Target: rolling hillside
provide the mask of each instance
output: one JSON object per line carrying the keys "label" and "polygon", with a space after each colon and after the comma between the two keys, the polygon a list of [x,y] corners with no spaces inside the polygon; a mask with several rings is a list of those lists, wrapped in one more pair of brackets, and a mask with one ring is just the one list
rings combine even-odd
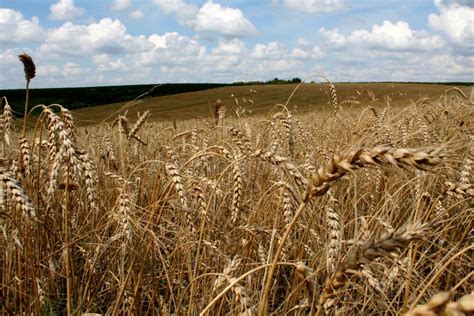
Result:
{"label": "rolling hillside", "polygon": [[[274,105],[286,103],[297,86],[296,84],[274,85],[233,86],[210,89],[203,91],[192,92],[158,97],[148,97],[138,102],[128,103],[122,102],[75,110],[74,115],[78,124],[87,125],[99,122],[111,115],[111,119],[116,118],[112,114],[125,106],[131,113],[149,110],[151,115],[149,120],[177,120],[210,117],[212,106],[219,98],[227,109],[226,116],[236,116],[235,111],[239,106],[251,111],[251,115],[258,115],[267,114]],[[342,106],[349,107],[366,106],[370,101],[374,106],[386,104],[388,96],[392,106],[406,105],[423,97],[427,97],[433,101],[453,86],[438,84],[413,84],[391,83],[345,83],[336,85],[338,101],[353,100],[360,102],[360,104],[347,104]],[[327,84],[301,84],[288,102],[289,108],[298,112],[303,113],[324,107],[330,102],[329,88]],[[460,87],[469,98],[471,89],[470,87]],[[372,92],[376,99],[373,103],[368,91]]]}

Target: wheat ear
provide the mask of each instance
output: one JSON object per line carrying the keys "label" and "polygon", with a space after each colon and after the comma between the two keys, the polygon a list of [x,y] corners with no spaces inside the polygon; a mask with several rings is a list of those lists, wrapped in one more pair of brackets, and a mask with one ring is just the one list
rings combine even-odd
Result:
{"label": "wheat ear", "polygon": [[326,301],[334,296],[336,290],[344,285],[347,277],[355,271],[363,269],[364,265],[368,264],[379,257],[386,256],[390,256],[390,254],[398,249],[406,248],[412,242],[421,239],[426,236],[431,227],[429,224],[413,223],[415,224],[408,224],[391,233],[387,232],[383,234],[379,237],[375,237],[360,245],[352,249],[338,266],[335,273],[330,278],[326,280],[325,286],[319,300],[317,316],[321,313]]}
{"label": "wheat ear", "polygon": [[302,202],[296,211],[290,224],[286,225],[286,230],[283,236],[275,254],[267,276],[259,308],[259,314],[267,314],[267,301],[270,290],[272,278],[285,243],[293,227],[302,213],[306,205],[313,197],[323,195],[329,190],[330,183],[339,179],[346,174],[364,166],[369,165],[395,166],[405,168],[410,166],[419,169],[424,169],[428,166],[432,166],[440,163],[443,155],[441,148],[428,149],[424,150],[402,148],[396,149],[382,146],[369,149],[362,149],[354,150],[342,156],[336,155],[324,166],[320,167],[316,173],[311,176],[311,183],[302,197]]}
{"label": "wheat ear", "polygon": [[30,55],[23,53],[18,56],[20,61],[23,63],[24,69],[24,73],[26,81],[26,95],[25,102],[24,117],[24,121],[22,135],[24,138],[26,131],[26,125],[28,112],[29,92],[29,86],[31,79],[35,78],[36,72],[36,67],[34,62]]}

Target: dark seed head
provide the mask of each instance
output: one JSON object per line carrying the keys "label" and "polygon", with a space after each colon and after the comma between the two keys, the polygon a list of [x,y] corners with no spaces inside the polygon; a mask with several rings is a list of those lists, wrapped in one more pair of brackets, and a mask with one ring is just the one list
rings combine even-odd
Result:
{"label": "dark seed head", "polygon": [[36,68],[33,59],[28,54],[24,53],[20,55],[18,55],[18,56],[20,60],[23,64],[24,66],[24,71],[26,80],[29,81],[35,77],[36,73]]}

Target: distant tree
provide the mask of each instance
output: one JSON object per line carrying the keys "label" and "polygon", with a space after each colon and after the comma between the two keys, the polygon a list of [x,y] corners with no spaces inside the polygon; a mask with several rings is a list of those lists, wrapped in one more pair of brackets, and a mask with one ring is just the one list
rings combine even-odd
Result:
{"label": "distant tree", "polygon": [[292,79],[291,82],[294,83],[301,83],[302,81],[300,78],[296,77]]}

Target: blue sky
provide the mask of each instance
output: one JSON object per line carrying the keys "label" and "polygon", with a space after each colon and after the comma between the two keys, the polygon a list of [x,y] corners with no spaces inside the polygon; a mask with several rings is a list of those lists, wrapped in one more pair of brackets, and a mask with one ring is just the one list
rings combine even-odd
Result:
{"label": "blue sky", "polygon": [[199,1],[177,0],[110,0],[106,1],[84,0],[0,0],[0,88],[18,88],[24,85],[23,71],[16,55],[27,51],[37,63],[37,77],[32,82],[32,87],[54,87],[132,84],[166,82],[229,82],[245,80],[268,80],[272,78],[306,78],[313,75],[323,75],[333,81],[474,81],[474,0],[389,0],[367,1],[341,0],[267,0],[257,1],[205,0]]}

